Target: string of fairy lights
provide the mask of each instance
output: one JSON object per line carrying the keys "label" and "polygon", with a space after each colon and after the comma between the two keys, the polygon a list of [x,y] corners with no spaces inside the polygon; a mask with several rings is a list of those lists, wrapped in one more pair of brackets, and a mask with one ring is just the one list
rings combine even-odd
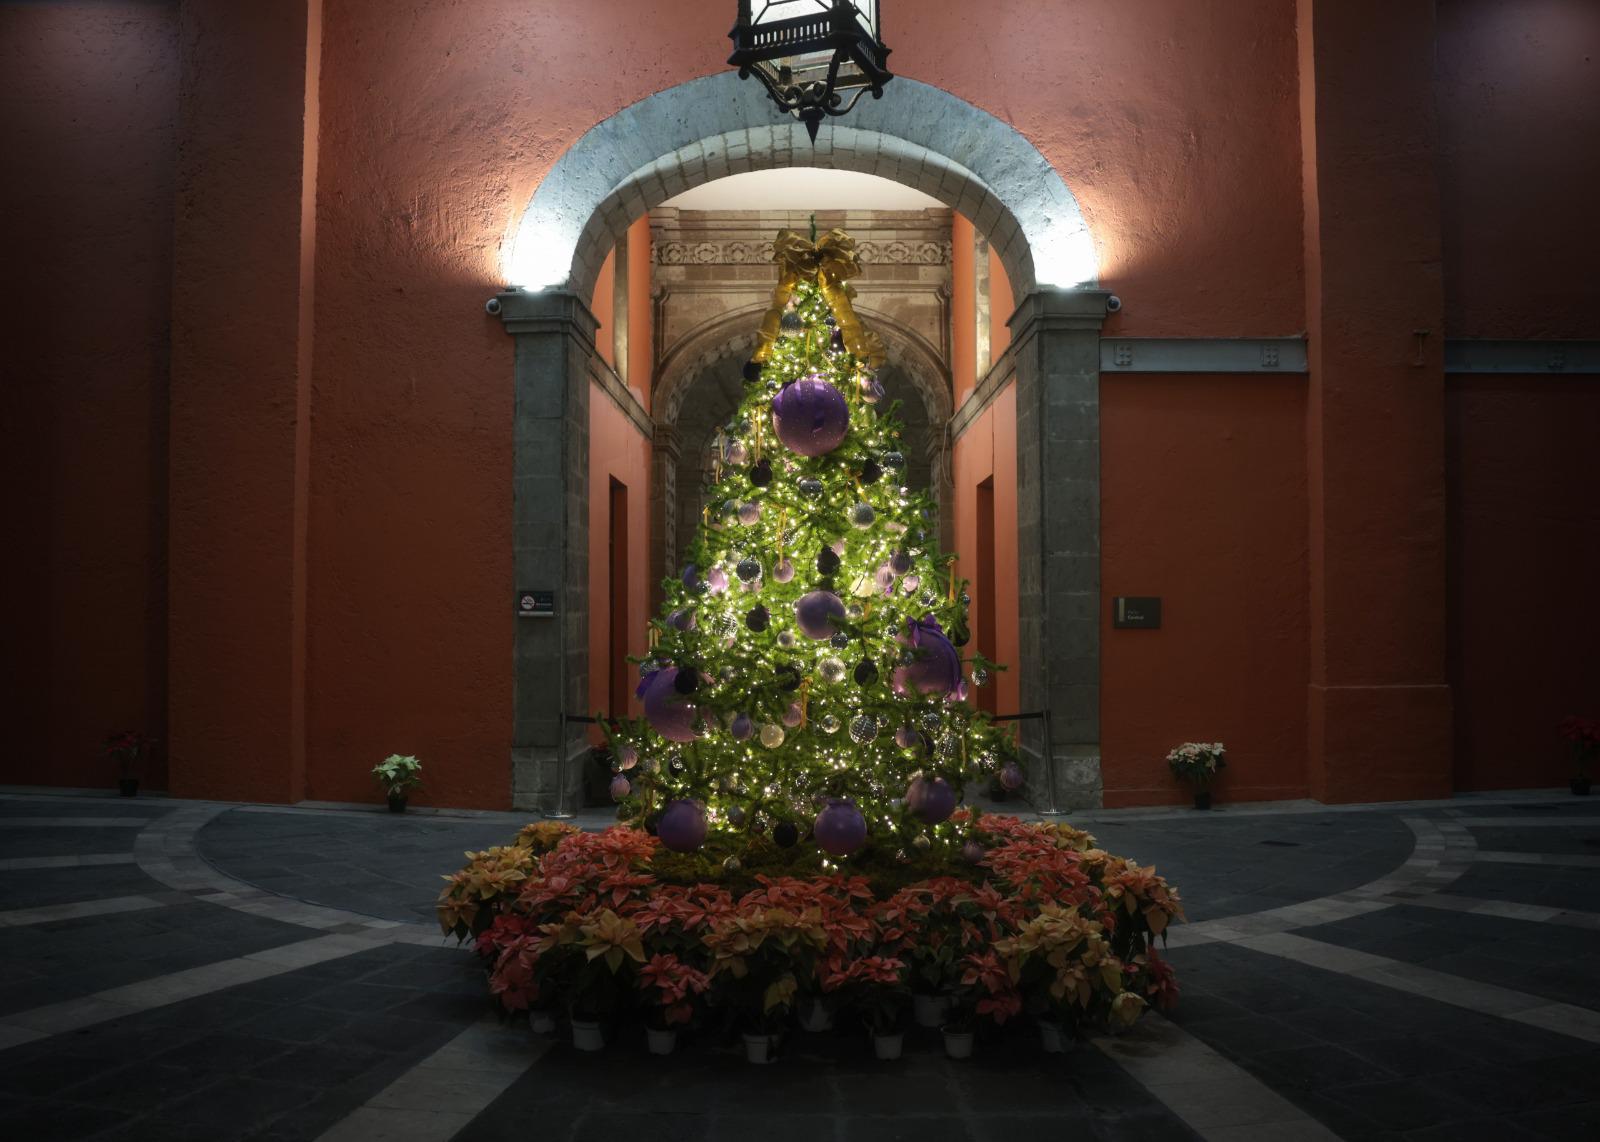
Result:
{"label": "string of fairy lights", "polygon": [[987,683],[993,664],[958,649],[968,641],[967,595],[950,558],[936,550],[933,500],[905,485],[899,423],[871,366],[848,351],[827,298],[814,280],[794,288],[764,363],[746,366],[747,393],[717,437],[703,517],[680,576],[666,581],[662,616],[651,623],[651,651],[639,665],[646,718],[623,720],[611,731],[615,774],[612,790],[628,817],[660,823],[662,810],[703,823],[670,847],[696,848],[707,830],[768,832],[780,845],[793,845],[808,833],[836,857],[861,846],[850,838],[829,843],[839,831],[899,847],[962,843],[948,817],[964,781],[1000,773],[1005,743],[986,715],[965,702],[969,686]]}

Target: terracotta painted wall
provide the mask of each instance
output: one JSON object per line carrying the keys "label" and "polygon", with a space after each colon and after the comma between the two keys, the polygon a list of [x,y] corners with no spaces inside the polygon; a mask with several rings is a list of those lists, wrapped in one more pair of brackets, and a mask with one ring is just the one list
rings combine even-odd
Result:
{"label": "terracotta painted wall", "polygon": [[990,267],[990,335],[991,361],[997,361],[1010,345],[1011,333],[1008,322],[1016,307],[1016,300],[1007,275],[997,253],[991,248],[989,256]]}
{"label": "terracotta painted wall", "polygon": [[614,295],[616,268],[616,254],[614,250],[608,253],[599,271],[593,294],[589,301],[590,310],[597,320],[596,344],[602,358],[615,369],[615,332]]}
{"label": "terracotta painted wall", "polygon": [[977,487],[987,479],[993,479],[995,531],[994,570],[994,614],[984,614],[976,602],[971,613],[974,648],[989,641],[984,630],[993,624],[994,660],[1009,667],[994,678],[996,713],[1018,713],[1020,702],[1017,549],[1016,413],[1014,388],[1008,385],[955,443],[952,452],[953,480],[956,493],[954,519],[958,575],[971,579],[977,575],[976,554],[978,550],[976,506]]}
{"label": "terracotta painted wall", "polygon": [[1600,716],[1600,657],[1594,642],[1600,627],[1600,484],[1595,475],[1595,435],[1600,423],[1600,386],[1594,377],[1455,377],[1447,391],[1451,623],[1450,666],[1456,693],[1456,781],[1462,789],[1516,788],[1565,783],[1572,759],[1554,729],[1564,715]]}
{"label": "terracotta painted wall", "polygon": [[950,362],[955,407],[959,407],[971,393],[976,382],[976,320],[974,227],[963,214],[956,212],[952,214],[952,244],[950,313],[951,317]]}
{"label": "terracotta painted wall", "polygon": [[[166,740],[166,416],[178,101],[178,24],[176,3],[97,2],[0,5],[0,148],[7,172],[0,180],[0,224],[5,227],[5,254],[0,259],[0,342],[0,473],[6,492],[6,613],[0,637],[0,676],[9,742],[0,762],[0,782],[107,787],[116,771],[99,756],[107,731],[136,728]],[[165,787],[164,752],[143,778],[153,787]]]}
{"label": "terracotta painted wall", "polygon": [[630,624],[627,633],[628,655],[642,655],[647,648],[648,596],[648,543],[650,443],[604,392],[591,385],[590,400],[590,514],[589,543],[590,579],[590,707],[611,713],[638,714],[643,710],[630,688],[637,682],[637,669],[629,667],[629,709],[618,712],[608,709],[612,638],[607,600],[612,587],[609,569],[609,486],[613,478],[628,488],[628,546],[630,563],[626,585]]}
{"label": "terracotta painted wall", "polygon": [[[1570,758],[1553,727],[1567,713],[1600,716],[1600,660],[1591,647],[1600,623],[1593,584],[1600,581],[1600,486],[1593,463],[1600,412],[1600,378],[1545,376],[1449,376],[1446,390],[1450,667],[1455,696],[1455,776],[1459,787],[1477,789],[1561,784],[1570,773]],[[1592,206],[1600,180],[1600,106],[1600,7],[1577,0],[1527,0],[1512,6],[1484,0],[1450,0],[1439,5],[1439,109],[1446,332],[1453,336],[1479,338],[1600,338],[1600,276],[1594,272],[1594,251],[1600,248],[1600,214]]]}
{"label": "terracotta painted wall", "polygon": [[[1218,785],[1219,798],[1234,800],[1305,797],[1307,638],[1306,487],[1303,377],[1145,376],[1102,377],[1102,765],[1107,807],[1183,801],[1188,791],[1175,783],[1163,760],[1168,749],[1186,740],[1222,740],[1228,747],[1229,767]],[[1162,629],[1112,630],[1110,603],[1115,595],[1159,595],[1163,601]]]}
{"label": "terracotta painted wall", "polygon": [[629,300],[628,367],[627,383],[647,410],[651,409],[652,387],[654,322],[652,313],[651,242],[649,216],[645,215],[634,222],[628,233]]}

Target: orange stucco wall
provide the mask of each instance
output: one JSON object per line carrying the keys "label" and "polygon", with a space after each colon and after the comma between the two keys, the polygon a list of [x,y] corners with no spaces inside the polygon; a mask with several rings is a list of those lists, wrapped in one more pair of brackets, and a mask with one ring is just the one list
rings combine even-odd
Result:
{"label": "orange stucco wall", "polygon": [[971,392],[976,382],[976,310],[974,266],[974,229],[970,221],[958,212],[952,214],[951,309],[950,361],[955,407],[959,406]]}
{"label": "orange stucco wall", "polygon": [[608,253],[598,273],[594,290],[590,302],[590,309],[597,321],[596,344],[601,357],[615,369],[616,363],[615,349],[614,296],[617,255],[614,250]]}
{"label": "orange stucco wall", "polygon": [[994,660],[1007,667],[989,684],[995,688],[995,713],[1018,713],[1020,688],[1018,669],[1019,630],[1016,521],[1017,517],[1016,416],[1014,387],[1008,385],[954,444],[952,458],[955,504],[954,517],[958,575],[971,579],[976,575],[975,556],[977,549],[976,488],[987,479],[993,479],[995,530],[994,570],[994,614],[984,614],[975,601],[971,613],[973,647],[988,642],[983,631],[993,625]]}
{"label": "orange stucco wall", "polygon": [[[7,236],[0,268],[5,303],[0,313],[0,477],[6,488],[6,605],[0,636],[0,689],[4,689],[8,745],[0,754],[0,781],[104,787],[116,772],[100,755],[107,732],[132,728],[166,739],[166,424],[178,98],[178,26],[176,5],[124,2],[0,5],[0,152],[7,156],[0,184],[0,219]],[[143,777],[157,789],[165,785],[164,750]]]}
{"label": "orange stucco wall", "polygon": [[990,303],[990,333],[991,361],[997,361],[1010,345],[1011,331],[1008,323],[1016,308],[1016,300],[1007,275],[997,253],[991,248],[989,256]]}
{"label": "orange stucco wall", "polygon": [[[1221,740],[1227,745],[1229,765],[1217,788],[1230,801],[1305,796],[1305,692],[1307,673],[1305,391],[1300,377],[1146,376],[1102,377],[1102,763],[1107,806],[1181,801],[1188,793],[1174,781],[1163,760],[1167,750],[1186,740]],[[1115,595],[1157,595],[1164,601],[1160,630],[1112,630],[1110,601]]]}
{"label": "orange stucco wall", "polygon": [[628,231],[629,305],[628,364],[627,383],[648,411],[651,406],[654,356],[653,333],[651,262],[651,242],[649,216],[645,215],[635,221]]}
{"label": "orange stucco wall", "polygon": [[1593,377],[1497,376],[1455,378],[1448,389],[1450,534],[1451,678],[1456,694],[1456,780],[1459,788],[1480,789],[1562,784],[1571,771],[1572,759],[1555,726],[1567,714],[1593,716],[1600,701],[1600,655],[1595,652],[1595,635],[1600,628],[1600,500],[1594,462],[1596,429],[1600,426],[1600,387]]}
{"label": "orange stucco wall", "polygon": [[630,627],[627,632],[628,654],[641,656],[647,648],[648,596],[648,545],[650,442],[598,386],[590,386],[590,516],[589,541],[590,615],[590,708],[610,714],[639,714],[640,706],[629,690],[629,709],[617,711],[608,708],[611,632],[607,599],[613,589],[608,560],[610,481],[614,479],[627,487],[629,569],[626,584]]}
{"label": "orange stucco wall", "polygon": [[[0,188],[21,287],[9,309],[4,466],[25,495],[12,517],[25,545],[6,671],[24,710],[7,766],[22,780],[97,781],[96,745],[107,728],[168,723],[174,792],[276,799],[370,799],[369,765],[394,749],[423,755],[434,804],[505,805],[511,716],[511,339],[484,312],[523,209],[550,165],[594,123],[655,91],[725,68],[727,10],[697,2],[496,5],[368,0],[168,4],[107,1],[0,6],[6,153],[28,159]],[[1231,796],[1298,788],[1340,797],[1384,794],[1395,749],[1428,756],[1404,789],[1433,787],[1453,724],[1463,780],[1514,780],[1522,756],[1461,739],[1544,748],[1542,705],[1494,701],[1501,662],[1567,663],[1561,631],[1500,621],[1496,610],[1590,558],[1558,543],[1563,520],[1584,522],[1563,435],[1593,412],[1581,387],[1444,382],[1437,363],[1441,336],[1596,337],[1600,297],[1585,253],[1600,243],[1591,191],[1598,178],[1595,6],[1560,0],[1456,0],[1418,7],[1275,0],[1084,0],[1070,5],[926,5],[889,25],[897,72],[946,89],[1012,123],[1062,172],[1094,233],[1102,282],[1126,301],[1106,330],[1132,336],[1314,334],[1311,379],[1119,378],[1104,383],[1104,592],[1151,590],[1169,599],[1169,627],[1154,637],[1107,631],[1103,684],[1108,799],[1165,796],[1159,752],[1186,735],[1229,740]],[[962,486],[1008,470],[1000,404],[956,451]],[[646,247],[630,234],[629,315],[649,313]],[[971,378],[971,320],[956,320],[958,402]],[[648,385],[649,340],[630,329],[629,385]],[[1412,328],[1432,329],[1422,384],[1410,365]],[[1363,707],[1365,688],[1413,693],[1427,702]],[[1319,721],[1330,712],[1369,734],[1336,741]],[[1539,526],[1505,497],[1558,505]],[[1304,698],[1309,661],[1332,699]],[[991,308],[1000,327],[1009,312],[993,274]],[[1446,633],[1457,702],[1443,692]],[[1451,616],[1442,605],[1448,519]],[[88,289],[110,304],[60,306]],[[1150,715],[1152,686],[1174,715]]]}

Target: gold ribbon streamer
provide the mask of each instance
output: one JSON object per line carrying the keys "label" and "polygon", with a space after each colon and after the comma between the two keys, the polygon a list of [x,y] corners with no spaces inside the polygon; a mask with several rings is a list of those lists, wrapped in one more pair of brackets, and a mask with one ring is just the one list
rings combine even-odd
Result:
{"label": "gold ribbon streamer", "polygon": [[849,352],[876,370],[886,362],[886,351],[879,335],[864,329],[853,308],[854,291],[848,281],[862,273],[855,240],[841,230],[833,229],[813,243],[797,232],[785,229],[774,240],[774,259],[779,267],[779,282],[774,291],[771,305],[762,322],[752,360],[763,363],[768,359],[779,336],[783,311],[801,281],[815,281],[829,306]]}

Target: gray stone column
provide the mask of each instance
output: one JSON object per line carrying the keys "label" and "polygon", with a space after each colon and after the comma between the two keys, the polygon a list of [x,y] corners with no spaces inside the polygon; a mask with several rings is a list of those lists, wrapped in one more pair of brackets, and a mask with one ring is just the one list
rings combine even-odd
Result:
{"label": "gray stone column", "polygon": [[656,422],[652,438],[650,548],[650,600],[651,614],[658,613],[663,597],[661,580],[677,571],[677,472],[681,456],[679,440],[674,426]]}
{"label": "gray stone column", "polygon": [[499,294],[499,316],[515,340],[513,512],[514,590],[552,590],[556,598],[553,618],[515,618],[512,802],[519,809],[549,809],[557,802],[558,753],[565,752],[567,806],[575,806],[581,785],[585,741],[582,726],[569,726],[565,741],[560,741],[560,713],[588,714],[588,447],[590,376],[595,356],[596,319],[575,295],[559,291]]}
{"label": "gray stone column", "polygon": [[[1099,807],[1102,797],[1100,766],[1100,513],[1099,338],[1108,292],[1096,290],[1040,289],[1025,295],[1010,322],[1016,371],[1020,648],[1020,700],[1024,711],[1048,709],[1052,716],[1056,803],[1061,809]],[[1049,802],[1042,722],[1022,722],[1031,801],[1042,807]]]}

